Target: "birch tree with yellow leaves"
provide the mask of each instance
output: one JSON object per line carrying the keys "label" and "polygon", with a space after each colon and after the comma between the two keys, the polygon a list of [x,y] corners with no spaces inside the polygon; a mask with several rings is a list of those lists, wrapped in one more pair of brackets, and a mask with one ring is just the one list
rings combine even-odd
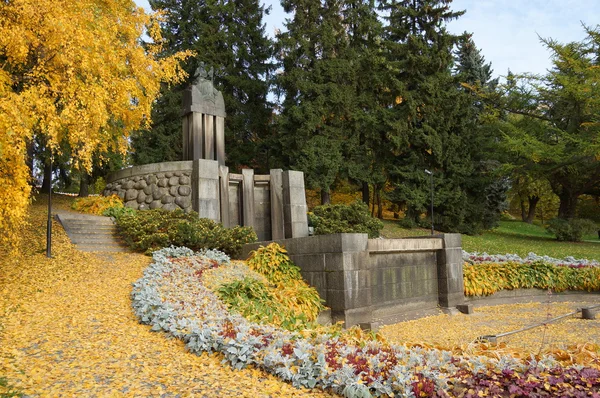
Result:
{"label": "birch tree with yellow leaves", "polygon": [[[132,131],[149,125],[149,116],[153,102],[158,94],[161,82],[178,82],[186,75],[178,64],[191,54],[182,52],[166,58],[159,58],[162,42],[157,14],[148,15],[131,0],[7,0],[0,3],[0,241],[9,242],[18,240],[18,228],[25,220],[25,211],[30,199],[30,171],[26,163],[26,146],[35,137],[40,137],[46,144],[48,152],[57,155],[67,146],[71,152],[73,166],[81,170],[90,170],[93,153],[116,151],[125,154],[128,146],[128,136]],[[143,45],[141,38],[144,33],[150,37],[151,44]]]}

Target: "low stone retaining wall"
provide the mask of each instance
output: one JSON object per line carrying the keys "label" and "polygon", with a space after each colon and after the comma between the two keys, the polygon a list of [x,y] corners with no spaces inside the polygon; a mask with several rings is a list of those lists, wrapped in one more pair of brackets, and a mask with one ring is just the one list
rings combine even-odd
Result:
{"label": "low stone retaining wall", "polygon": [[[439,307],[453,307],[464,302],[461,241],[460,234],[446,234],[423,238],[391,239],[368,239],[367,234],[334,234],[292,239],[277,240],[285,247],[290,257],[301,269],[301,273],[310,285],[314,286],[330,308],[333,322],[344,321],[346,326],[358,325],[374,328],[381,324],[393,323],[403,319],[409,314],[433,312]],[[250,251],[270,242],[244,245],[242,257],[246,258]]]}
{"label": "low stone retaining wall", "polygon": [[600,292],[573,291],[555,292],[551,292],[541,289],[516,289],[512,290],[503,290],[488,296],[470,296],[465,297],[465,304],[472,304],[474,307],[534,302],[595,302],[600,303]]}

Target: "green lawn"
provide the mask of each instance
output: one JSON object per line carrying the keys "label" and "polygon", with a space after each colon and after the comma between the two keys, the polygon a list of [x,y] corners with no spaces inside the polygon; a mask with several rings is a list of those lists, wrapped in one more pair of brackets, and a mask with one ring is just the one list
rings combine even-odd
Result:
{"label": "green lawn", "polygon": [[[496,254],[515,253],[521,256],[526,256],[530,251],[540,255],[548,255],[553,257],[562,258],[567,256],[600,260],[600,241],[597,234],[586,236],[584,242],[558,242],[539,225],[529,224],[514,220],[515,221],[500,221],[500,227],[477,236],[462,235],[463,249],[470,252],[486,252],[490,254]],[[407,229],[400,227],[396,221],[385,220],[382,235],[388,238],[394,238],[429,235],[431,230],[419,228]]]}

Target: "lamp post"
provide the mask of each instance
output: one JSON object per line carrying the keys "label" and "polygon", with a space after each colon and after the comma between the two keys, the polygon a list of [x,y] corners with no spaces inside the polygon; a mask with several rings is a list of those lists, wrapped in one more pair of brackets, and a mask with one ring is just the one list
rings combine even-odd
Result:
{"label": "lamp post", "polygon": [[53,160],[51,155],[50,160],[50,171],[51,169],[49,181],[48,204],[47,227],[47,238],[46,253],[46,257],[50,258],[52,257],[51,253],[52,239],[52,214],[51,216],[52,210],[52,166]]}
{"label": "lamp post", "polygon": [[433,176],[433,172],[429,171],[430,170],[425,169],[424,172],[430,176],[431,188],[430,187],[431,193],[431,208],[430,212],[431,216],[431,235],[434,235],[434,211],[433,207],[434,197],[434,189]]}

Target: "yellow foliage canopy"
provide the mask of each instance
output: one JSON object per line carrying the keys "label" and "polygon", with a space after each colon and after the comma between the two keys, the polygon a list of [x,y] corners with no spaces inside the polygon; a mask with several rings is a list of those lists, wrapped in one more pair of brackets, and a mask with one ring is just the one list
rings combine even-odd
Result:
{"label": "yellow foliage canopy", "polygon": [[[191,54],[180,53],[168,58],[158,59],[161,43],[158,15],[148,15],[131,0],[11,0],[0,3],[0,187],[0,240],[14,240],[19,224],[23,222],[30,191],[28,169],[26,165],[26,145],[38,134],[53,153],[58,154],[66,145],[71,152],[73,165],[81,169],[90,169],[92,154],[110,151],[126,152],[128,135],[132,131],[148,124],[152,104],[159,91],[160,83],[178,81],[185,76],[178,62]],[[152,39],[153,44],[143,47],[140,38],[146,32]]]}

